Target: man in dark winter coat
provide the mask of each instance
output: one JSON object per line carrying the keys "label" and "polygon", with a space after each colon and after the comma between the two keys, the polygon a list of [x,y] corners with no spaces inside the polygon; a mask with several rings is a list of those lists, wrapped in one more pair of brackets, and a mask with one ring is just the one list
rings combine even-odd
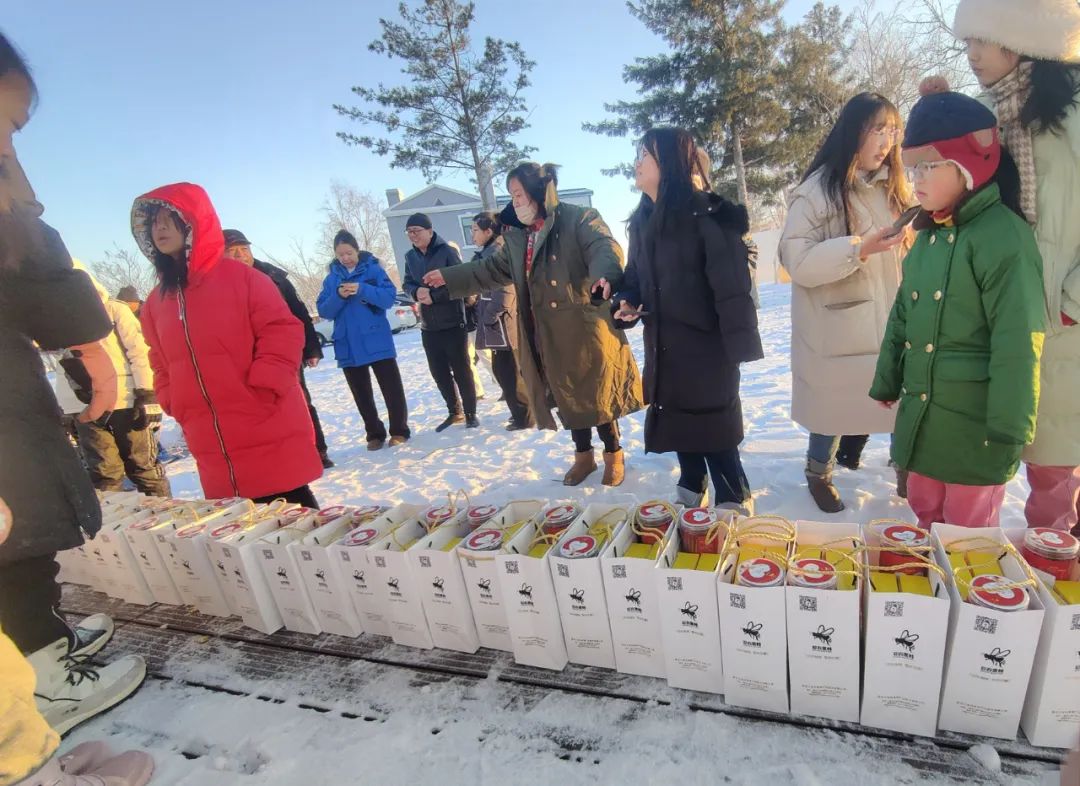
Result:
{"label": "man in dark winter coat", "polygon": [[121,287],[117,294],[115,300],[123,303],[139,318],[143,302],[134,286],[128,285]]}
{"label": "man in dark winter coat", "polygon": [[309,312],[299,297],[286,272],[277,266],[255,259],[251,251],[251,244],[243,233],[234,229],[227,229],[223,231],[225,241],[226,255],[254,268],[268,276],[275,284],[285,301],[290,311],[304,326],[305,342],[299,376],[314,429],[317,448],[324,468],[330,468],[335,465],[328,455],[328,449],[317,411],[312,401],[305,379],[304,368],[315,368],[324,355]]}
{"label": "man in dark winter coat", "polygon": [[422,213],[416,213],[407,220],[407,234],[413,247],[406,255],[406,267],[403,289],[420,304],[422,339],[431,374],[447,405],[449,416],[435,429],[438,433],[452,425],[464,421],[468,427],[477,427],[476,407],[477,395],[469,357],[469,343],[464,300],[451,298],[445,286],[429,288],[423,284],[423,277],[432,270],[461,265],[459,253],[433,231],[430,218]]}

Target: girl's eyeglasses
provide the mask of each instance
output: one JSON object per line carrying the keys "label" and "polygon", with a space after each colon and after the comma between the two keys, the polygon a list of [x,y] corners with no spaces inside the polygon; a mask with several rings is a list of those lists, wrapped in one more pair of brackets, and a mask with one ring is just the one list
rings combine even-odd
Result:
{"label": "girl's eyeglasses", "polygon": [[953,162],[946,160],[940,161],[924,161],[912,167],[907,167],[904,172],[910,182],[914,182],[918,179],[924,178],[930,175],[932,171],[940,167],[951,164]]}
{"label": "girl's eyeglasses", "polygon": [[874,129],[870,131],[870,135],[880,141],[885,141],[894,144],[900,140],[901,136],[901,130],[894,126],[882,126],[884,127]]}

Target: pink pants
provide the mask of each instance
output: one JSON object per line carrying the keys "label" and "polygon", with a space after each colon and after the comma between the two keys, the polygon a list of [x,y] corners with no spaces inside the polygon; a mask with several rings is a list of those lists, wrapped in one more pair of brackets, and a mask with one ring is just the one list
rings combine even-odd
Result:
{"label": "pink pants", "polygon": [[1078,495],[1080,495],[1080,467],[1056,466],[1042,466],[1028,463],[1026,466],[1030,492],[1025,508],[1025,516],[1030,527],[1046,527],[1068,531],[1078,524]]}
{"label": "pink pants", "polygon": [[943,523],[971,527],[990,527],[998,525],[1000,509],[1003,502],[1005,485],[975,486],[942,482],[911,471],[908,478],[908,502],[918,521],[919,527],[928,528],[934,523]]}

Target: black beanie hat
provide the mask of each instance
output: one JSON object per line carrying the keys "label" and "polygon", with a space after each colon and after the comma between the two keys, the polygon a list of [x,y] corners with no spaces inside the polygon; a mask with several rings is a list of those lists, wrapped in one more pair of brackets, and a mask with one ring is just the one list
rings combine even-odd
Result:
{"label": "black beanie hat", "polygon": [[432,229],[432,224],[430,219],[426,214],[417,212],[409,217],[406,223],[406,227],[420,227],[426,229]]}
{"label": "black beanie hat", "polygon": [[924,94],[910,111],[903,143],[903,148],[915,148],[941,141],[959,138],[973,132],[996,128],[997,121],[993,112],[974,98],[955,92],[929,92],[948,87],[946,83],[927,84],[929,79],[919,88]]}

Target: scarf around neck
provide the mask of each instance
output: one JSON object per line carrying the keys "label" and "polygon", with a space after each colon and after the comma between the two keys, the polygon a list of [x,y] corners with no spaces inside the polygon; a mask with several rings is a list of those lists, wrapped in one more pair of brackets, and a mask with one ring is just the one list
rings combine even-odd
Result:
{"label": "scarf around neck", "polygon": [[1032,61],[1020,62],[1016,69],[989,88],[989,93],[994,101],[1003,143],[1012,155],[1019,170],[1021,185],[1021,206],[1028,222],[1034,226],[1037,221],[1036,179],[1033,146],[1033,135],[1030,128],[1025,128],[1021,121],[1021,111],[1030,94]]}

